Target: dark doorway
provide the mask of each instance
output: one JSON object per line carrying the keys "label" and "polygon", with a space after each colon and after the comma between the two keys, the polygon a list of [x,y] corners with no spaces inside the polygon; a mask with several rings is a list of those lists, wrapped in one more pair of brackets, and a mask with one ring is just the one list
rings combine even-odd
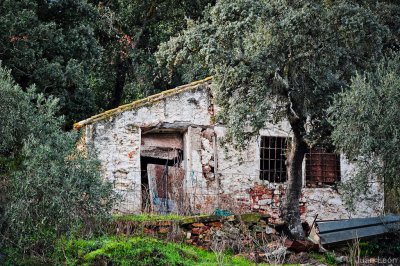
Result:
{"label": "dark doorway", "polygon": [[141,173],[142,195],[142,212],[155,212],[168,213],[177,209],[175,194],[179,191],[184,190],[179,188],[183,182],[183,176],[184,174],[182,165],[183,157],[183,139],[181,133],[156,133],[152,132],[147,134],[142,134],[141,149]]}
{"label": "dark doorway", "polygon": [[142,195],[142,212],[150,212],[152,211],[151,206],[152,205],[150,201],[149,179],[147,170],[149,164],[154,165],[158,165],[166,167],[179,167],[181,162],[182,162],[183,155],[182,151],[180,151],[179,156],[171,160],[151,157],[141,156],[141,173]]}

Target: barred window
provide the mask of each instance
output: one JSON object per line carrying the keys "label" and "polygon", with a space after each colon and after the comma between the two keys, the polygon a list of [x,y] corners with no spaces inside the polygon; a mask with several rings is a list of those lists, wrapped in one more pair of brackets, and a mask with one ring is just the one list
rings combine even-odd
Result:
{"label": "barred window", "polygon": [[334,153],[330,153],[321,148],[311,148],[306,155],[306,184],[309,186],[313,185],[326,184],[332,184],[340,180],[340,156]]}
{"label": "barred window", "polygon": [[286,163],[287,142],[288,138],[283,137],[279,137],[261,136],[260,151],[260,180],[267,180],[271,182],[282,182],[286,181],[287,177]]}

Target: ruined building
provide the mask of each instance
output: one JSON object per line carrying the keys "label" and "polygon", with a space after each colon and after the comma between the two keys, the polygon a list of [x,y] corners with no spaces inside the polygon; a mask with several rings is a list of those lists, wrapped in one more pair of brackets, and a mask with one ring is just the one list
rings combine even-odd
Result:
{"label": "ruined building", "polygon": [[[217,209],[230,211],[236,213],[257,212],[270,214],[275,221],[279,221],[281,200],[285,192],[286,169],[285,162],[285,153],[287,142],[291,135],[287,122],[276,125],[268,124],[259,132],[259,136],[252,139],[246,149],[240,152],[229,146],[222,146],[220,139],[226,132],[225,126],[215,122],[216,107],[213,101],[211,79],[209,78],[157,94],[105,112],[75,124],[75,129],[82,130],[85,143],[94,150],[101,162],[103,177],[111,182],[121,198],[114,208],[118,213],[134,213],[145,212],[212,213]],[[369,194],[357,203],[355,210],[347,210],[335,184],[341,180],[346,180],[353,169],[343,156],[330,153],[322,149],[310,149],[303,162],[303,190],[300,208],[303,220],[312,221],[317,214],[319,219],[339,219],[343,218],[372,216],[380,214],[383,208],[383,189],[378,182],[370,189]]]}

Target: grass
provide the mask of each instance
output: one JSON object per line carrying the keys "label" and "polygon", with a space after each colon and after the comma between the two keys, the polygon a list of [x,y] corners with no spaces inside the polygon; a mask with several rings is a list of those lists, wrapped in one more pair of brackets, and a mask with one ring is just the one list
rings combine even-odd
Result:
{"label": "grass", "polygon": [[[217,257],[214,253],[202,250],[192,246],[163,241],[148,237],[141,237],[123,238],[110,237],[101,239],[87,240],[78,240],[62,241],[57,249],[56,258],[61,264],[68,265],[122,265],[155,266],[178,265],[185,266],[198,265],[203,266],[214,265],[218,265]],[[255,265],[252,262],[242,257],[226,254],[224,257],[224,265],[233,265],[242,266]]]}
{"label": "grass", "polygon": [[114,215],[113,218],[114,221],[129,222],[149,222],[170,221],[175,221],[189,223],[197,222],[203,218],[206,218],[210,216],[210,215],[205,214],[193,216],[183,216],[175,214],[168,214],[164,215],[158,214],[133,214],[131,215]]}
{"label": "grass", "polygon": [[331,252],[322,253],[312,252],[311,251],[310,256],[311,258],[316,260],[323,264],[330,265],[328,266],[333,266],[337,265],[335,257],[335,253]]}
{"label": "grass", "polygon": [[113,218],[116,221],[124,221],[128,222],[130,221],[135,222],[156,221],[178,221],[186,217],[174,214],[161,215],[159,214],[138,214],[136,215],[114,215]]}
{"label": "grass", "polygon": [[360,242],[360,255],[363,256],[398,256],[399,253],[400,255],[400,242],[399,238],[395,237],[391,237],[388,239],[379,239],[372,241],[373,240],[369,241]]}

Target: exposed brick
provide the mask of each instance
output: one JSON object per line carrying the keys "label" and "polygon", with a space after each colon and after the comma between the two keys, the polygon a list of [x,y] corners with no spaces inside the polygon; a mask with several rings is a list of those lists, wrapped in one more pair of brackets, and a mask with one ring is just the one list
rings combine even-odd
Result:
{"label": "exposed brick", "polygon": [[306,208],[305,205],[301,205],[300,207],[299,205],[300,213],[300,214],[304,214],[306,212]]}
{"label": "exposed brick", "polygon": [[192,228],[191,233],[193,235],[199,235],[200,233],[200,228],[198,227],[194,227],[196,228]]}
{"label": "exposed brick", "polygon": [[158,229],[158,233],[164,234],[170,232],[170,228],[166,227],[161,227]]}
{"label": "exposed brick", "polygon": [[221,228],[222,227],[222,223],[218,221],[210,223],[211,226],[215,228]]}
{"label": "exposed brick", "polygon": [[204,223],[193,223],[192,226],[195,227],[204,227],[205,226]]}

